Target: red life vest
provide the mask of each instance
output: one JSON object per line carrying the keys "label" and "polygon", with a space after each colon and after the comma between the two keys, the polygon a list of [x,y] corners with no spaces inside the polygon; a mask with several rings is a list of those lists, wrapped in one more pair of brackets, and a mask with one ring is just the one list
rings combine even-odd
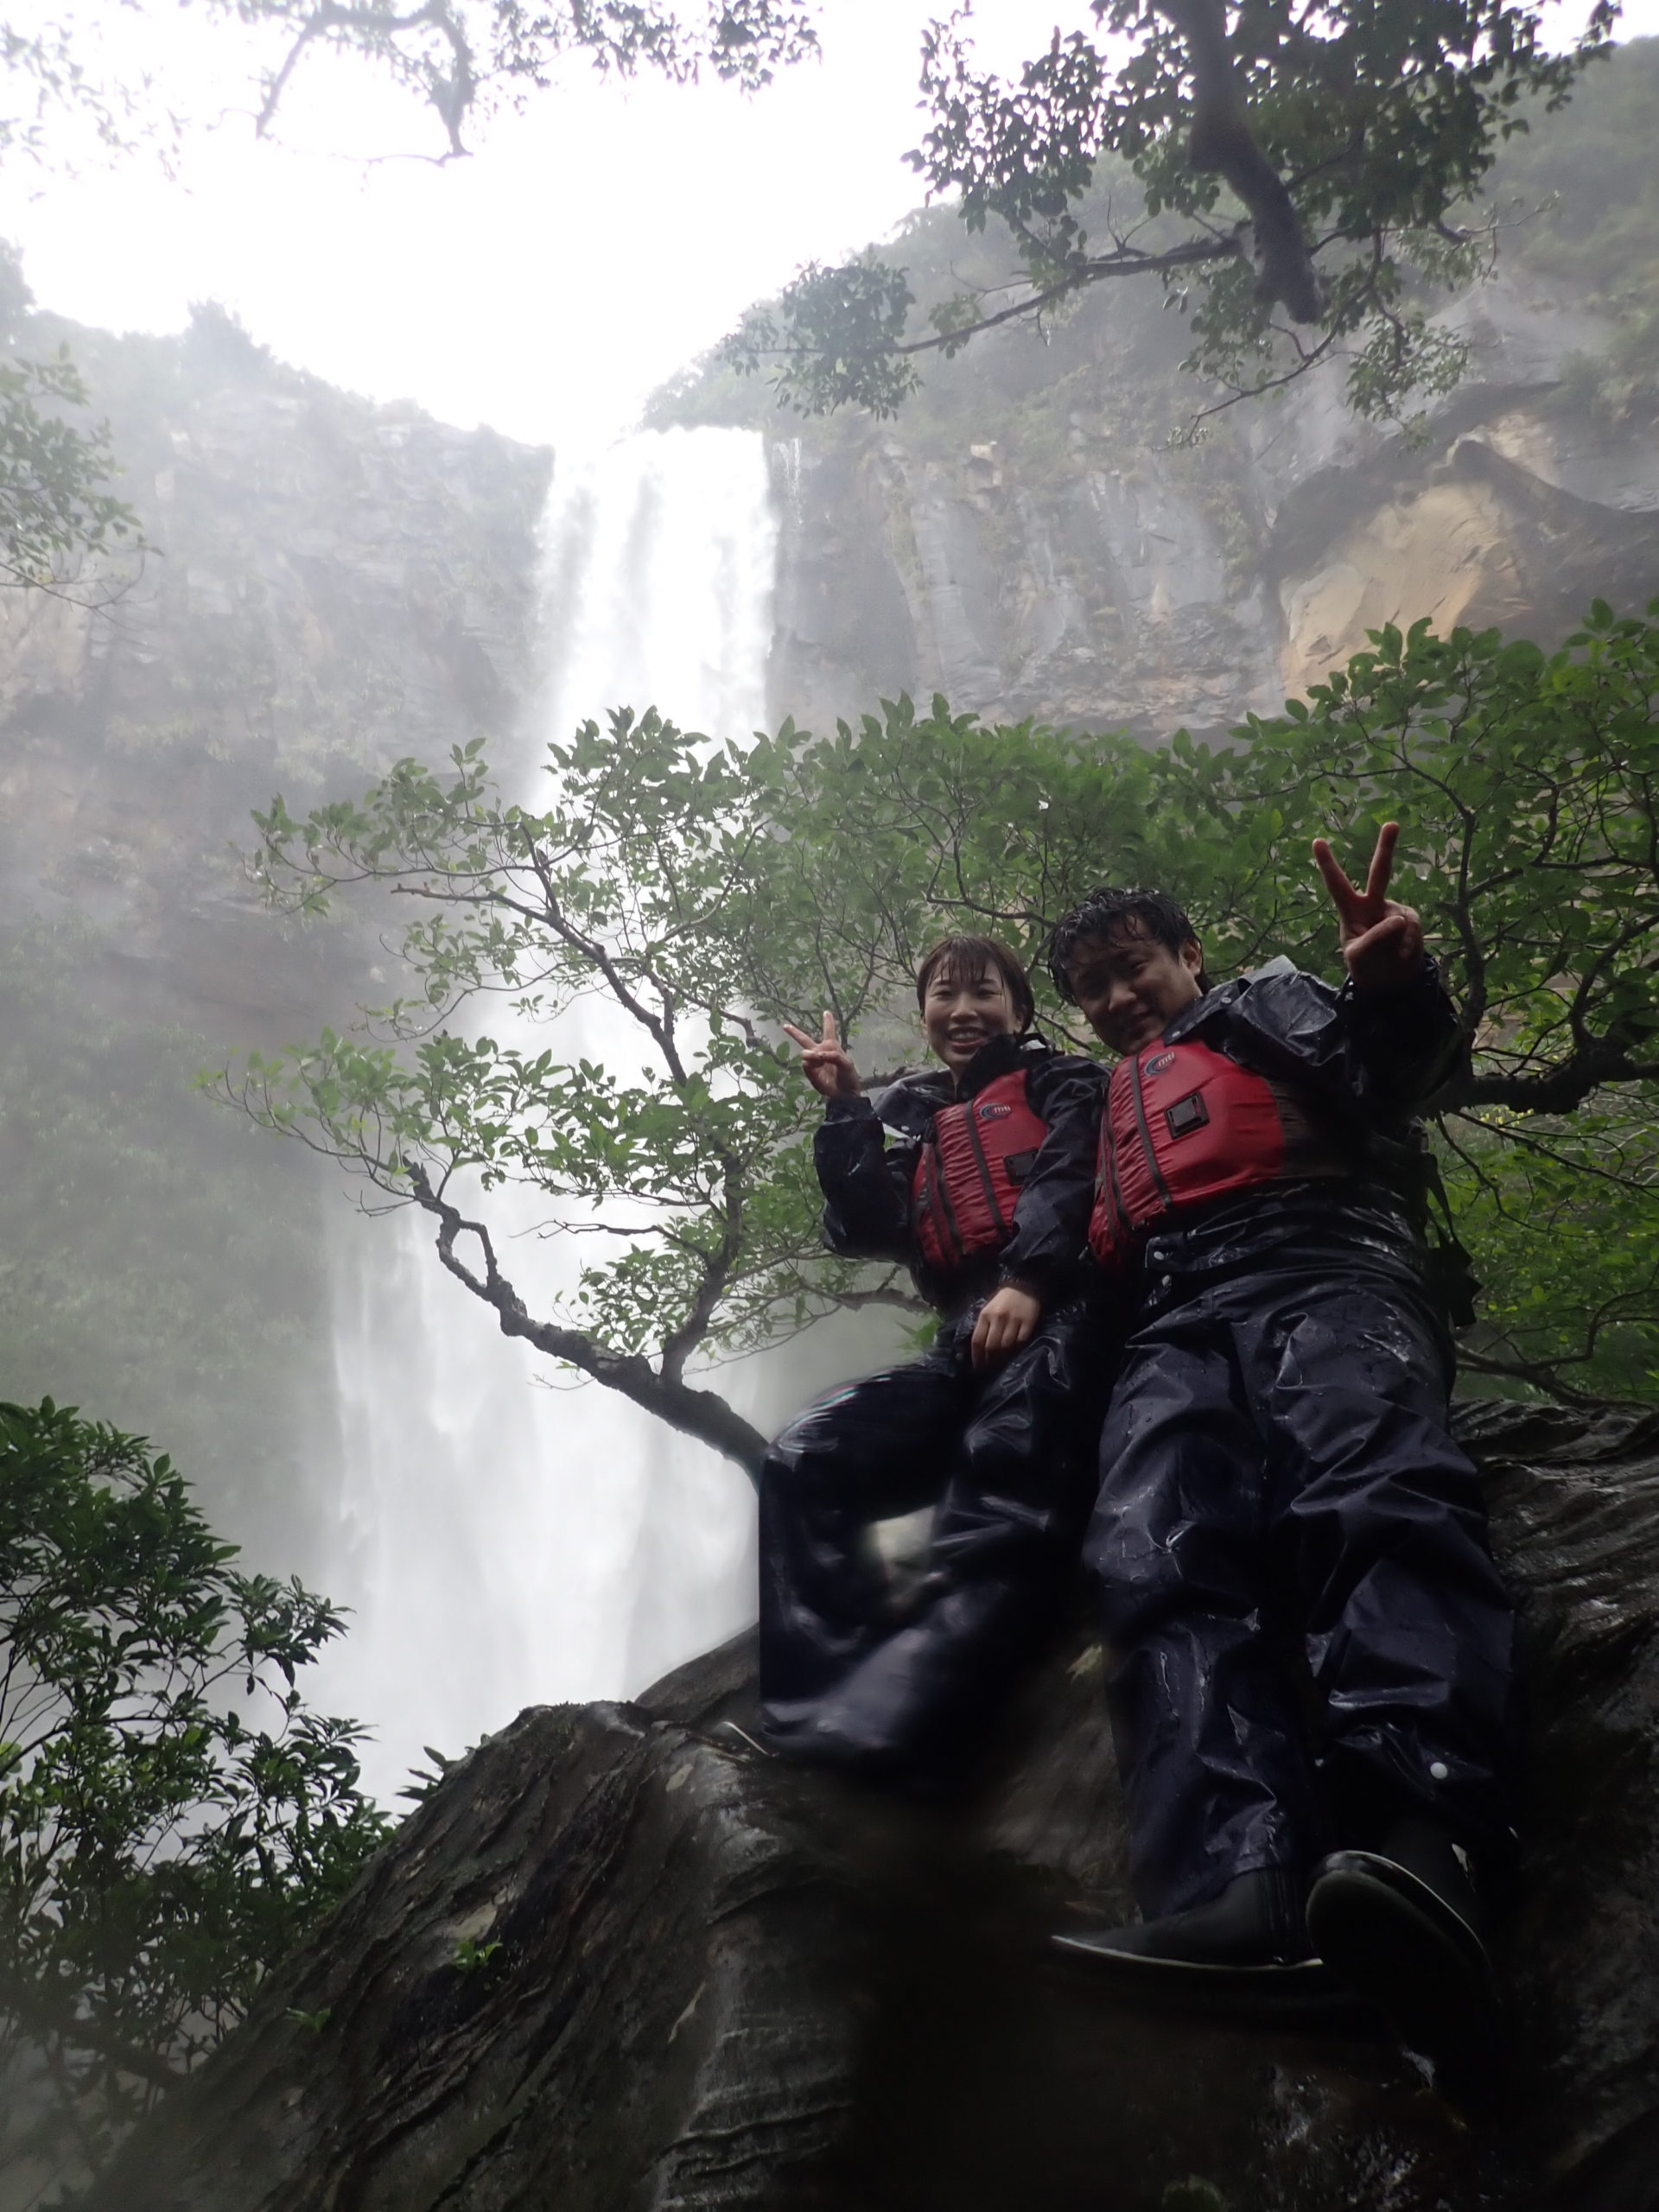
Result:
{"label": "red life vest", "polygon": [[994,1078],[969,1099],[944,1105],[935,1114],[931,1135],[922,1147],[912,1185],[912,1213],[918,1241],[928,1265],[941,1274],[952,1274],[972,1255],[1000,1249],[1013,1236],[1014,1205],[1046,1132],[1046,1124],[1029,1103],[1027,1071],[1020,1069]]}
{"label": "red life vest", "polygon": [[1127,1256],[1141,1234],[1162,1217],[1239,1190],[1286,1178],[1340,1175],[1351,1171],[1338,1145],[1313,1122],[1294,1088],[1251,1071],[1201,1041],[1154,1045],[1121,1060],[1112,1071],[1103,1117],[1095,1200],[1089,1229],[1090,1247],[1103,1263],[1115,1264]]}

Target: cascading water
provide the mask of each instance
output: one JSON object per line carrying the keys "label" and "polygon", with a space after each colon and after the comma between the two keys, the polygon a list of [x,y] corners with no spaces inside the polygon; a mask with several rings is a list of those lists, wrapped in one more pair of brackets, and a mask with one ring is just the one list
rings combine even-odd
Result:
{"label": "cascading water", "polygon": [[[325,1659],[314,1699],[373,1726],[365,1777],[389,1799],[426,1743],[455,1751],[532,1702],[623,1695],[741,1625],[753,1611],[752,1495],[740,1471],[594,1383],[575,1385],[526,1346],[501,1338],[492,1313],[440,1268],[423,1216],[366,1221],[341,1207],[331,1230],[342,1475],[336,1550],[321,1571],[321,1586],[353,1610],[350,1635]],[[721,736],[745,736],[761,723],[777,535],[761,441],[747,432],[709,429],[639,435],[555,487],[543,532],[550,675],[544,721],[498,772],[509,794],[535,804],[545,739],[622,702]],[[496,1193],[489,1203],[502,1264],[535,1312],[546,1312],[581,1265],[571,1238],[537,1238],[527,1196],[514,1217]],[[626,1015],[588,1001],[537,1034],[563,1058],[630,1059],[638,1050]],[[487,1013],[491,1033],[505,1039],[509,1018],[498,1002]]]}

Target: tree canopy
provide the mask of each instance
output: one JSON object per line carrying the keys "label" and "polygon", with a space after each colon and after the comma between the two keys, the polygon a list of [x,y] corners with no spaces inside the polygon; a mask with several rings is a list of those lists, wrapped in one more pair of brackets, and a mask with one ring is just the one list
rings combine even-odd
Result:
{"label": "tree canopy", "polygon": [[72,588],[87,557],[106,553],[125,538],[137,550],[137,517],[111,488],[116,465],[106,425],[86,421],[92,395],[65,348],[41,359],[18,351],[16,341],[30,298],[14,251],[0,240],[0,588]]}
{"label": "tree canopy", "polygon": [[[711,1367],[839,1309],[883,1303],[920,1321],[906,1282],[823,1254],[808,1138],[818,1111],[779,1026],[830,1007],[872,1080],[916,1054],[909,982],[920,950],[945,930],[989,927],[1015,945],[1040,987],[1043,938],[1061,912],[1098,881],[1162,882],[1200,919],[1212,974],[1236,973],[1281,950],[1319,969],[1332,966],[1329,918],[1306,855],[1315,833],[1363,856],[1384,817],[1406,823],[1395,880],[1433,933],[1472,1051],[1471,1070],[1431,1102],[1460,1221],[1491,1289],[1465,1364],[1514,1384],[1651,1397],[1659,1289],[1655,1137],[1659,1075],[1658,607],[1644,620],[1601,608],[1554,654],[1491,632],[1384,632],[1328,682],[1217,747],[1000,727],[902,700],[822,740],[789,726],[745,747],[624,710],[550,748],[543,807],[504,802],[478,745],[458,750],[444,775],[406,760],[367,794],[294,819],[279,799],[262,818],[261,869],[278,906],[312,913],[375,886],[412,905],[401,939],[409,991],[349,1033],[226,1072],[217,1088],[270,1128],[306,1141],[369,1183],[373,1204],[419,1205],[432,1219],[439,1259],[516,1335],[753,1467],[762,1440],[713,1385]],[[523,1185],[544,1230],[581,1240],[580,1284],[559,1308],[534,1313],[513,1279],[499,1196]],[[574,1057],[552,1024],[575,1004],[608,1008],[612,1046]],[[1042,1020],[1058,1036],[1069,1018],[1049,997]]]}
{"label": "tree canopy", "polygon": [[234,1548],[217,1541],[174,1467],[137,1439],[47,1402],[0,1406],[0,2081],[6,2082],[0,2152],[9,2171],[33,2154],[60,2168],[69,2149],[93,2166],[122,2126],[190,2067],[245,2006],[264,1970],[341,1894],[388,1827],[358,1786],[355,1726],[312,1711],[296,1686],[299,1672],[342,1624],[327,1601],[298,1585],[237,1570]]}
{"label": "tree canopy", "polygon": [[1463,373],[1466,348],[1429,319],[1435,292],[1469,281],[1492,260],[1499,223],[1470,211],[1501,145],[1536,111],[1558,107],[1586,64],[1606,49],[1618,9],[1597,4],[1579,39],[1560,53],[1546,50],[1539,7],[1494,0],[1402,5],[1395,0],[1090,0],[1096,35],[1057,29],[1047,48],[1006,80],[977,67],[961,18],[931,27],[923,54],[922,92],[929,127],[910,159],[931,195],[953,199],[969,229],[1000,226],[1011,249],[1006,279],[918,301],[895,257],[871,251],[839,267],[809,266],[772,305],[754,308],[725,345],[725,359],[747,372],[767,365],[783,402],[809,414],[852,402],[888,415],[916,388],[923,355],[953,352],[984,329],[1051,315],[1084,289],[1121,277],[1150,277],[1188,315],[1194,342],[1186,365],[1234,398],[1281,386],[1332,354],[1346,359],[1349,402],[1363,415],[1395,415],[1410,395],[1446,391]]}
{"label": "tree canopy", "polygon": [[[1009,250],[1005,276],[918,301],[903,266],[874,251],[802,270],[776,304],[754,308],[727,342],[725,358],[745,372],[767,366],[785,404],[813,413],[850,403],[890,414],[917,385],[920,359],[1012,321],[1040,321],[1086,287],[1123,277],[1150,277],[1191,319],[1191,366],[1235,397],[1281,385],[1333,353],[1346,359],[1349,398],[1362,413],[1395,415],[1411,395],[1446,391],[1463,372],[1466,349],[1428,314],[1435,291],[1468,281],[1492,259],[1500,224],[1471,210],[1500,146],[1537,111],[1565,102],[1585,66],[1608,48],[1618,0],[1594,0],[1582,31],[1558,52],[1544,43],[1544,0],[1091,0],[1068,11],[1089,28],[1055,27],[1046,46],[1006,79],[977,66],[964,13],[928,25],[919,60],[925,131],[908,158],[930,195],[952,203],[971,231],[995,226]],[[251,33],[264,54],[251,95],[259,133],[273,129],[295,73],[313,56],[344,53],[367,62],[426,105],[440,126],[442,161],[469,151],[467,131],[502,105],[520,105],[574,56],[613,74],[652,71],[687,84],[710,74],[756,91],[818,48],[816,12],[804,0],[637,0],[594,7],[573,0],[529,10],[518,0],[209,0],[209,12]],[[8,29],[3,54],[11,98],[0,105],[0,152],[44,153],[54,111],[76,111],[110,146],[170,126],[143,86],[104,78],[70,28],[50,24],[32,34]]]}

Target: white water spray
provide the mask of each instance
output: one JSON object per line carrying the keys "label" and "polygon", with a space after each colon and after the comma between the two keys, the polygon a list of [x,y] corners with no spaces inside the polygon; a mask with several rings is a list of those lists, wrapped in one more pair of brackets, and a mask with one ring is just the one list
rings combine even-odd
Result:
{"label": "white water spray", "polygon": [[[378,1737],[364,1761],[369,1786],[389,1799],[428,1743],[454,1753],[530,1703],[623,1695],[739,1627],[753,1613],[753,1502],[746,1478],[717,1453],[672,1432],[603,1387],[558,1376],[542,1356],[499,1335],[492,1313],[441,1268],[423,1215],[368,1222],[342,1208],[331,1233],[343,1476],[336,1551],[318,1578],[353,1613],[349,1636],[323,1662],[313,1701],[371,1723]],[[637,435],[555,487],[543,531],[550,679],[546,712],[513,762],[497,765],[508,795],[535,805],[545,741],[614,705],[654,706],[683,727],[744,739],[762,722],[777,535],[760,439],[745,432],[705,429]],[[511,1236],[537,1218],[528,1193],[517,1214],[491,1198],[502,1266],[537,1313],[574,1283],[582,1261],[570,1239]],[[637,1051],[626,1014],[590,1001],[557,1024],[559,1057],[631,1061]],[[507,1020],[493,1007],[491,1033],[505,1039]]]}

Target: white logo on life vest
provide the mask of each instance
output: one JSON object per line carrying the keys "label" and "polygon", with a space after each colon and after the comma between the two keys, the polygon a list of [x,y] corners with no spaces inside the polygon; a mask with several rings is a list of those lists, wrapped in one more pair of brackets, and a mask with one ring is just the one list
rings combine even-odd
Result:
{"label": "white logo on life vest", "polygon": [[1176,1057],[1175,1052],[1173,1048],[1158,1055],[1143,1065],[1142,1075],[1149,1077],[1160,1074],[1173,1063]]}
{"label": "white logo on life vest", "polygon": [[1014,1109],[1007,1104],[994,1103],[980,1104],[976,1109],[976,1117],[982,1121],[1008,1117]]}

